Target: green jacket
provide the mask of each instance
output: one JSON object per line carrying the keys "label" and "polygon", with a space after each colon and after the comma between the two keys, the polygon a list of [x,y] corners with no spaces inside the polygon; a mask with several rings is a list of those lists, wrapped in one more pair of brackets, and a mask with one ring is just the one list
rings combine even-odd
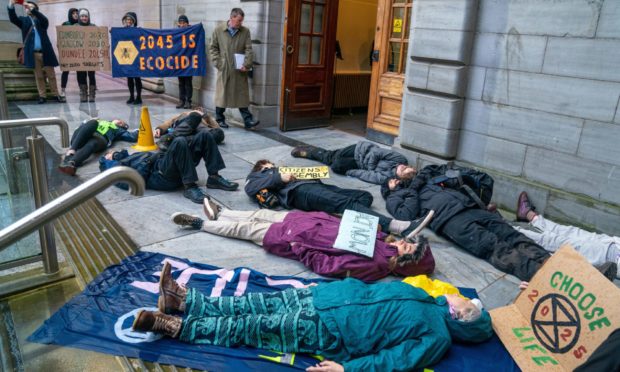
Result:
{"label": "green jacket", "polygon": [[332,334],[336,336],[338,342],[321,353],[327,358],[342,363],[346,371],[405,371],[428,366],[439,361],[450,347],[453,338],[460,341],[479,342],[490,338],[493,333],[489,314],[484,309],[482,316],[477,321],[466,323],[451,319],[445,297],[441,296],[435,299],[422,290],[402,282],[367,284],[355,279],[349,278],[344,280],[320,285],[312,288],[314,298],[313,303],[320,317]]}

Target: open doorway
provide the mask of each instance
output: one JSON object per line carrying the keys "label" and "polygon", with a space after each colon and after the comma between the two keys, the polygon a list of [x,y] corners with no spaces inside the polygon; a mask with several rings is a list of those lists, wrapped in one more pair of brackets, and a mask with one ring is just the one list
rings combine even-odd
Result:
{"label": "open doorway", "polygon": [[378,0],[340,0],[339,5],[337,22],[334,70],[333,101],[332,108],[331,125],[338,129],[365,137],[366,131],[372,68],[372,54],[374,47],[377,14]]}

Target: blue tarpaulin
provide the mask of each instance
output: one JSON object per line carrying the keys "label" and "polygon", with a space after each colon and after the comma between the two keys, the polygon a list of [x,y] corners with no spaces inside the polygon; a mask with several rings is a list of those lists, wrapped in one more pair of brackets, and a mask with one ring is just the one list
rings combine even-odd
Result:
{"label": "blue tarpaulin", "polygon": [[[141,308],[155,309],[157,305],[159,274],[165,260],[170,261],[173,267],[173,275],[177,281],[211,296],[228,296],[260,291],[267,292],[302,286],[316,280],[279,276],[271,276],[246,268],[224,269],[208,265],[193,263],[187,260],[155,253],[140,252],[123,260],[120,264],[109,267],[89,284],[85,290],[66,304],[29,337],[28,341],[49,344],[54,344],[143,359],[149,361],[214,371],[269,370],[274,372],[303,369],[318,362],[315,357],[302,354],[283,354],[248,347],[230,348],[202,345],[194,345],[148,333],[132,332],[131,327],[136,312]],[[497,337],[478,345],[464,345],[454,344],[442,362],[431,368],[437,371],[481,371],[488,370],[519,371],[516,365]],[[461,289],[465,296],[476,297],[474,289]]]}
{"label": "blue tarpaulin", "polygon": [[133,27],[115,27],[111,29],[112,69],[113,77],[163,77],[186,76],[203,76],[206,72],[206,55],[205,34],[202,23],[191,27],[170,29],[149,29]]}

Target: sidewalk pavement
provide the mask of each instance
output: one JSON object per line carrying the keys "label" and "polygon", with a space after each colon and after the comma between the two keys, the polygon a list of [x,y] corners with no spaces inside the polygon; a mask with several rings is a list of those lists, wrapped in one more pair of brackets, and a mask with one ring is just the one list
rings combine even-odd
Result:
{"label": "sidewalk pavement", "polygon": [[[168,219],[172,213],[181,211],[203,217],[202,206],[195,204],[182,196],[182,191],[166,192],[147,190],[143,197],[135,197],[120,189],[112,187],[96,196],[109,213],[142,250],[162,253],[187,258],[193,261],[229,268],[245,266],[273,275],[293,275],[307,277],[317,276],[298,262],[267,254],[262,248],[249,242],[215,236],[204,232],[180,229]],[[260,159],[268,159],[279,165],[299,166],[316,165],[313,161],[290,157],[291,143],[297,141],[330,149],[344,147],[364,139],[336,129],[324,128],[281,133],[277,128],[260,128],[253,132],[234,125],[225,130],[226,138],[220,148],[227,167],[221,173],[224,177],[240,184],[239,190],[232,192],[206,189],[214,200],[226,207],[241,210],[253,210],[258,207],[242,191],[245,178],[254,162]],[[485,261],[476,258],[435,235],[427,229],[436,263],[435,277],[458,286],[475,288],[488,309],[510,304],[518,292],[518,279],[497,270]],[[141,108],[125,103],[128,95],[124,80],[114,79],[98,74],[96,103],[80,103],[77,85],[72,80],[67,90],[67,104],[49,103],[40,106],[35,102],[21,102],[17,105],[29,117],[41,117],[58,116],[68,121],[71,133],[86,118],[97,117],[108,119],[120,118],[129,123],[130,129],[139,128]],[[144,90],[143,101],[149,109],[152,127],[183,111],[174,108],[174,100]],[[326,183],[348,188],[363,189],[371,192],[374,197],[373,209],[386,214],[385,205],[378,186],[333,173]],[[39,129],[59,156],[65,152],[60,146],[60,135],[56,127],[48,127]],[[78,169],[77,176],[82,182],[99,174],[97,157],[93,157],[82,167]],[[201,187],[205,184],[207,175],[205,167],[199,164],[198,169]],[[128,143],[115,143],[115,148],[129,147]]]}

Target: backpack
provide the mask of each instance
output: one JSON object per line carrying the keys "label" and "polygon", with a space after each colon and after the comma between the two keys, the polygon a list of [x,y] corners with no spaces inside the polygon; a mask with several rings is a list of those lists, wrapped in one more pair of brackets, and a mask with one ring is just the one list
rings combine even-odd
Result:
{"label": "backpack", "polygon": [[486,173],[470,168],[462,167],[449,163],[444,175],[438,176],[431,179],[428,183],[433,184],[440,184],[444,187],[462,191],[478,204],[482,209],[486,209],[492,197],[494,181],[492,177]]}
{"label": "backpack", "polygon": [[[127,166],[137,171],[141,175],[146,183],[152,172],[153,166],[155,162],[159,156],[160,152],[137,152],[130,155],[125,156],[119,159],[113,159],[118,161],[118,165],[123,166]],[[124,190],[128,190],[129,188],[128,184],[122,182],[115,184],[115,186]],[[127,154],[126,150],[124,150],[118,154],[124,154],[123,153]]]}

